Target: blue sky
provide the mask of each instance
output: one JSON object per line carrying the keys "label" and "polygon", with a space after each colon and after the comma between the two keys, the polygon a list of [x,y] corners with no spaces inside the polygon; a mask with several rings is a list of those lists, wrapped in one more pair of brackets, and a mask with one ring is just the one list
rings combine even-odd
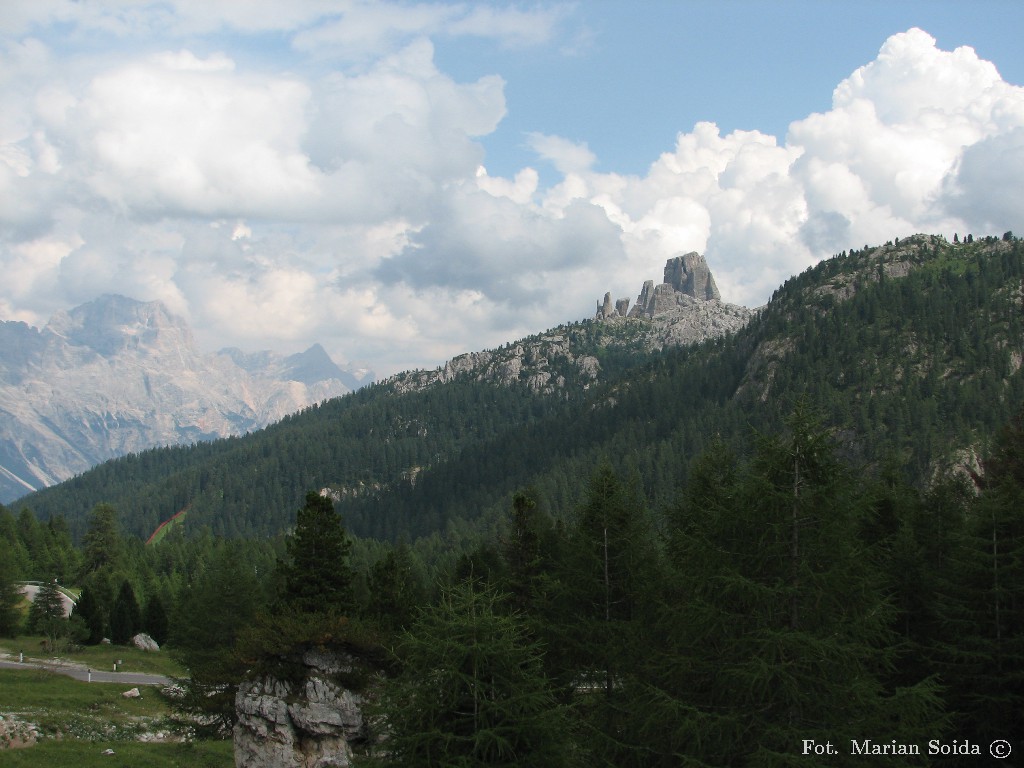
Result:
{"label": "blue sky", "polygon": [[488,347],[588,315],[604,292],[633,299],[645,279],[659,278],[665,258],[692,249],[706,254],[726,301],[758,306],[786,278],[832,253],[918,232],[995,234],[1024,226],[1024,61],[1019,42],[1024,3],[681,0],[491,3],[233,0],[5,0],[0,30],[0,318],[44,325],[51,314],[112,291],[164,303],[191,322],[202,346],[293,351],[320,341],[339,362],[364,363],[382,373],[439,364],[454,354]]}
{"label": "blue sky", "polygon": [[830,107],[832,89],[855,69],[873,59],[885,38],[916,26],[930,33],[942,49],[971,45],[981,57],[995,62],[1006,81],[1024,84],[1024,60],[1018,33],[1024,23],[1024,3],[1002,0],[978,3],[970,12],[962,1],[930,0],[926,2],[813,0],[765,2],[753,0],[647,0],[639,4],[613,0],[587,0],[569,17],[564,46],[554,45],[540,52],[504,49],[472,38],[438,42],[437,62],[459,79],[473,79],[494,71],[507,78],[508,116],[484,142],[489,156],[488,169],[505,175],[535,160],[521,136],[535,130],[586,142],[598,158],[598,170],[639,174],[673,143],[676,134],[702,120],[715,121],[724,132],[755,129],[783,139],[791,121]]}

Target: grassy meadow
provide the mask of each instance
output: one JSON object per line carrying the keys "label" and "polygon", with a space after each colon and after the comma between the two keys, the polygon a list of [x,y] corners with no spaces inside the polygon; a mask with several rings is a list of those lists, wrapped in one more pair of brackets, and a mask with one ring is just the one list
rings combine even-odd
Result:
{"label": "grassy meadow", "polygon": [[[155,686],[139,686],[141,698],[125,698],[121,694],[133,686],[122,683],[86,683],[43,669],[30,668],[22,670],[0,669],[0,716],[33,725],[39,736],[36,745],[10,749],[0,742],[0,765],[48,768],[67,765],[88,766],[196,766],[200,768],[226,768],[233,765],[231,741],[139,741],[143,739],[179,739],[181,730],[171,719],[168,705]],[[165,652],[149,653],[126,647],[97,646],[81,648],[62,654],[60,660],[111,671],[116,660],[120,660],[119,671],[181,676],[185,673]],[[20,637],[0,640],[0,653],[10,654],[16,661],[18,652],[24,650],[26,661],[50,661],[40,646],[41,637]],[[103,754],[110,748],[115,754]]]}

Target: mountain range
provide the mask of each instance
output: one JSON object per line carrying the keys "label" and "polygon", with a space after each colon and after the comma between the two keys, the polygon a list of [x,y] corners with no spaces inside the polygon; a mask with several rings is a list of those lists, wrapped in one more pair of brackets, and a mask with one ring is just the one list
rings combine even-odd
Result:
{"label": "mountain range", "polygon": [[[920,235],[835,255],[779,286],[766,306],[754,311],[725,304],[670,261],[663,284],[644,286],[636,306],[599,301],[595,319],[570,323],[492,350],[464,354],[431,371],[409,371],[305,409],[252,434],[189,446],[153,449],[114,460],[19,501],[43,518],[65,514],[72,533],[80,536],[91,505],[106,501],[120,510],[126,529],[144,538],[163,521],[186,509],[185,529],[229,536],[267,536],[287,530],[309,489],[331,496],[350,530],[361,537],[426,541],[436,552],[497,529],[515,492],[526,487],[555,518],[571,516],[596,465],[608,461],[656,509],[671,503],[686,479],[691,461],[717,440],[744,451],[761,432],[779,430],[798,401],[813,409],[838,438],[847,459],[870,472],[897,472],[923,487],[938,473],[975,471],[994,435],[1024,404],[1022,364],[1024,243],[1009,235],[951,243],[935,235]],[[681,327],[697,330],[689,341],[675,332]],[[704,260],[690,260],[691,275]]]}
{"label": "mountain range", "polygon": [[158,446],[187,444],[254,431],[310,404],[352,391],[373,377],[367,371],[339,369],[319,344],[290,357],[270,352],[248,354],[234,348],[207,355],[199,351],[188,324],[159,302],[142,302],[116,295],[105,295],[91,302],[55,314],[41,330],[21,322],[0,322],[0,501],[9,501],[34,490],[63,481],[108,459]]}

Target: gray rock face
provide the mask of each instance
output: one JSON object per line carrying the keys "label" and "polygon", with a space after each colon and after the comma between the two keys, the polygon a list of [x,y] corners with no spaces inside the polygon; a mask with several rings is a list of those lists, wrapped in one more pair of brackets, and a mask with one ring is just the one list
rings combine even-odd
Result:
{"label": "gray rock face", "polygon": [[721,297],[713,277],[703,256],[692,252],[668,260],[664,270],[664,282],[655,286],[653,280],[645,281],[635,307],[627,314],[632,317],[646,317],[651,318],[668,313],[679,307],[695,307],[699,302],[720,301]]}
{"label": "gray rock face", "polygon": [[0,503],[6,503],[33,490],[59,482],[108,459],[158,446],[182,444],[243,433],[262,427],[315,402],[346,393],[367,378],[339,369],[318,345],[290,358],[269,352],[247,355],[235,349],[209,354],[199,353],[188,325],[158,302],[143,303],[119,296],[106,296],[66,312],[57,312],[41,331],[19,322],[0,322]]}
{"label": "gray rock face", "polygon": [[300,682],[288,683],[272,678],[247,681],[240,686],[236,696],[237,721],[233,731],[235,763],[238,768],[346,768],[352,764],[352,743],[365,738],[365,725],[362,714],[360,697],[343,688],[332,679],[332,675],[349,668],[344,658],[329,653],[315,652],[304,657],[305,677]]}
{"label": "gray rock face", "polygon": [[645,282],[635,306],[630,310],[628,298],[613,300],[610,292],[596,303],[595,323],[591,326],[562,326],[498,349],[464,354],[454,358],[433,371],[423,370],[400,373],[386,380],[398,393],[420,390],[462,377],[504,385],[524,384],[538,394],[550,395],[575,387],[586,389],[602,376],[600,360],[593,355],[594,347],[630,347],[652,350],[695,343],[732,333],[742,328],[755,312],[747,308],[722,302],[712,274],[703,256],[694,252],[668,259],[664,272],[665,282],[657,285],[651,280]]}
{"label": "gray rock face", "polygon": [[620,323],[627,319],[649,321],[641,333],[647,347],[652,349],[696,343],[737,331],[754,315],[753,311],[741,306],[724,303],[704,256],[691,252],[668,260],[664,269],[664,282],[656,285],[652,279],[645,282],[633,308],[629,309],[627,300],[619,300],[611,310],[610,294],[606,294],[604,302],[598,304],[597,321],[609,323]]}
{"label": "gray rock face", "polygon": [[131,642],[134,647],[140,650],[148,652],[156,652],[160,650],[160,646],[150,635],[143,633],[139,633],[131,638]]}
{"label": "gray rock face", "polygon": [[704,257],[696,252],[691,252],[668,260],[664,270],[664,283],[672,286],[677,291],[697,299],[706,300],[721,300],[720,294]]}

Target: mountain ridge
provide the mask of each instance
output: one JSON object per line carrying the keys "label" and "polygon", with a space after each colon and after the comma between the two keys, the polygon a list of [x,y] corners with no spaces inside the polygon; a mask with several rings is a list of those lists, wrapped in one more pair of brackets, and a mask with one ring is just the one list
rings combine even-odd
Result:
{"label": "mountain ridge", "polygon": [[[565,376],[565,387],[532,387],[532,372],[488,377],[498,357],[470,353],[444,380],[433,371],[411,388],[395,377],[297,413],[254,434],[183,449],[163,449],[109,462],[76,479],[25,498],[24,503],[44,517],[104,501],[131,512],[127,527],[146,534],[174,512],[190,504],[189,526],[231,536],[268,535],[286,529],[306,492],[314,488],[332,496],[351,531],[360,536],[389,539],[470,535],[498,524],[516,490],[529,486],[554,517],[570,515],[595,464],[605,460],[636,480],[648,504],[667,505],[686,477],[690,461],[716,439],[736,445],[749,444],[750,432],[778,429],[797,400],[804,397],[844,438],[844,450],[865,466],[882,466],[892,457],[916,484],[926,484],[939,465],[982,454],[992,436],[1024,402],[1019,340],[1024,337],[1020,287],[1024,274],[1024,245],[1017,239],[988,238],[963,245],[924,235],[829,258],[786,282],[738,331],[688,345],[647,347],[657,317],[578,321],[495,351],[528,350],[563,336],[575,359],[592,357],[601,365],[595,378],[554,354],[541,355],[553,380]],[[80,532],[82,520],[70,519],[71,530]]]}
{"label": "mountain ridge", "polygon": [[335,365],[320,346],[288,357],[268,352],[248,355],[243,366],[232,352],[201,353],[185,320],[172,314],[161,302],[142,302],[115,294],[108,294],[69,310],[56,312],[41,330],[19,322],[0,322],[0,502],[66,479],[110,458],[160,445],[189,443],[258,429],[308,405],[352,390],[358,380]]}

